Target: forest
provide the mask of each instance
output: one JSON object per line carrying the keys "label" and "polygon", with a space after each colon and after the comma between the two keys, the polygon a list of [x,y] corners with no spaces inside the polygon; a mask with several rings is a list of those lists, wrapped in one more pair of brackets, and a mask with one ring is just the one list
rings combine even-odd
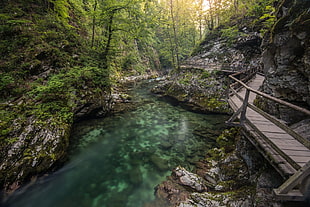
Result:
{"label": "forest", "polygon": [[270,28],[274,21],[274,8],[271,0],[127,0],[109,0],[105,1],[95,0],[55,0],[25,1],[19,0],[13,1],[5,0],[0,3],[1,8],[0,25],[1,78],[0,92],[2,102],[21,99],[24,104],[20,104],[11,110],[5,110],[1,105],[1,141],[14,142],[14,138],[6,138],[10,131],[10,123],[18,114],[27,117],[27,113],[34,114],[44,120],[56,113],[60,122],[69,123],[73,121],[73,111],[77,90],[84,87],[83,83],[91,81],[91,87],[97,92],[111,90],[111,86],[124,76],[142,74],[152,70],[163,71],[167,69],[178,69],[184,60],[199,48],[199,44],[211,35],[213,30],[219,30],[218,35],[235,41],[240,33],[241,25],[245,24],[262,35]]}

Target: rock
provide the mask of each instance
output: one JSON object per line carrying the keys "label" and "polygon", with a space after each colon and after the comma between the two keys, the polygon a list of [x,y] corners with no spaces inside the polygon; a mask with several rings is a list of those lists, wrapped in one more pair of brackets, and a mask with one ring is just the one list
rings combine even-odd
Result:
{"label": "rock", "polygon": [[155,201],[155,205],[152,206],[156,206],[160,207],[164,206],[175,206],[179,204],[181,202],[186,200],[189,195],[189,192],[184,189],[183,187],[178,185],[172,178],[173,177],[169,177],[168,180],[165,181],[159,185],[155,187],[155,195],[157,199]]}
{"label": "rock", "polygon": [[150,158],[151,162],[161,171],[165,171],[169,169],[168,162],[167,160],[162,158],[159,156],[155,154],[153,154]]}
{"label": "rock", "polygon": [[220,101],[224,92],[225,92],[224,87],[225,83],[224,82],[223,74],[219,73],[217,74],[213,73],[209,73],[205,71],[199,70],[189,70],[189,68],[182,68],[177,75],[175,75],[173,81],[169,80],[166,81],[154,88],[151,92],[158,94],[163,97],[172,104],[176,105],[180,104],[184,108],[191,111],[203,113],[227,113],[229,110],[227,103]]}
{"label": "rock", "polygon": [[219,162],[218,165],[220,169],[219,175],[219,179],[222,181],[228,181],[232,180],[235,182],[234,186],[228,186],[231,187],[236,188],[247,183],[248,181],[249,176],[248,172],[247,167],[244,161],[237,156],[237,155],[234,153]]}
{"label": "rock", "polygon": [[185,168],[179,167],[178,167],[173,171],[176,176],[177,176],[179,180],[181,185],[187,186],[198,192],[202,192],[207,190],[207,186],[205,181],[200,177],[197,175],[193,173],[188,172]]}
{"label": "rock", "polygon": [[56,121],[52,118],[48,119],[45,123],[38,124],[36,116],[30,116],[27,120],[24,130],[18,135],[18,139],[13,143],[5,147],[7,149],[1,153],[0,176],[1,181],[5,181],[3,187],[5,192],[9,194],[18,188],[24,183],[27,178],[45,172],[58,162],[64,159],[66,155],[66,150],[69,143],[69,134],[71,128],[69,124],[60,126],[53,124]]}
{"label": "rock", "polygon": [[169,149],[173,146],[170,142],[166,141],[162,141],[159,146],[163,149]]}
{"label": "rock", "polygon": [[140,169],[139,166],[135,166],[132,170],[130,170],[129,178],[131,183],[135,185],[136,186],[141,184],[143,180],[142,174]]}
{"label": "rock", "polygon": [[309,140],[310,142],[310,119],[306,119],[304,120],[292,125],[291,128],[300,135],[305,138]]}
{"label": "rock", "polygon": [[[309,29],[310,25],[308,12],[310,5],[310,1],[298,1],[282,0],[277,15],[277,21],[271,34],[264,39],[262,62],[265,73],[265,80],[262,87],[262,91],[273,96],[293,103],[308,108],[310,107],[310,63],[309,59],[310,49],[310,40],[309,42],[310,33]],[[280,107],[272,101],[260,100],[260,104],[258,106],[269,113],[274,115],[281,119],[285,120],[289,124],[293,124],[307,117],[303,114],[295,111],[283,106]],[[291,8],[288,10],[284,8]]]}
{"label": "rock", "polygon": [[246,207],[253,206],[253,202],[250,198],[246,197],[241,197],[235,198],[234,194],[227,194],[229,193],[223,194],[215,194],[206,192],[204,193],[192,193],[190,199],[189,199],[184,202],[180,203],[181,204],[177,206],[180,207],[224,207],[228,206],[235,207]]}

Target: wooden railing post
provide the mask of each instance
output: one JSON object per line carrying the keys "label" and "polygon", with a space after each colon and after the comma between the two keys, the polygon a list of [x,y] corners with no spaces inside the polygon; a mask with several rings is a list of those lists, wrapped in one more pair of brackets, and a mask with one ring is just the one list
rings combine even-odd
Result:
{"label": "wooden railing post", "polygon": [[228,76],[227,80],[227,84],[226,93],[226,100],[228,104],[228,100],[230,95],[230,79]]}
{"label": "wooden railing post", "polygon": [[240,118],[240,124],[243,125],[246,118],[246,112],[249,98],[250,90],[246,89],[246,93],[244,98],[243,105],[241,106],[242,108]]}

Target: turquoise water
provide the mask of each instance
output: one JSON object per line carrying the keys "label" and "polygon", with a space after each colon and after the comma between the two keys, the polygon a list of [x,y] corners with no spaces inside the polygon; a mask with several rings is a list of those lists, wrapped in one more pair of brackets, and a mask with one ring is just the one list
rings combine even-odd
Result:
{"label": "turquoise water", "polygon": [[102,119],[90,120],[79,123],[74,126],[70,151],[70,161],[61,169],[55,173],[39,180],[36,184],[26,189],[21,189],[10,199],[7,205],[11,207],[127,207],[142,207],[148,202],[154,199],[154,187],[162,181],[169,175],[174,167],[181,165],[190,170],[194,170],[194,162],[204,158],[206,151],[215,145],[214,139],[225,126],[223,124],[227,117],[223,115],[208,115],[189,112],[178,106],[159,100],[148,92],[153,83],[145,83],[135,87],[133,91],[133,98],[138,107],[134,110]]}

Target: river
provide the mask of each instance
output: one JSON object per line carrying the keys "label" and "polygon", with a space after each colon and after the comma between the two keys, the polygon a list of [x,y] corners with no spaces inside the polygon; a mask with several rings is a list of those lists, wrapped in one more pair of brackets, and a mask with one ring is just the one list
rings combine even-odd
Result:
{"label": "river", "polygon": [[203,159],[207,150],[215,146],[215,138],[225,126],[224,123],[228,116],[222,115],[193,113],[182,108],[176,104],[172,104],[158,98],[148,91],[155,84],[149,80],[136,85],[132,92],[133,101],[137,103],[137,107],[133,110],[100,119],[89,120],[78,123],[73,127],[69,161],[55,173],[40,179],[30,187],[20,189],[7,201],[6,206],[13,207],[121,207],[142,207],[146,203],[154,199],[154,187],[164,180],[166,176],[171,174],[171,170],[179,165],[194,171],[196,161]]}

